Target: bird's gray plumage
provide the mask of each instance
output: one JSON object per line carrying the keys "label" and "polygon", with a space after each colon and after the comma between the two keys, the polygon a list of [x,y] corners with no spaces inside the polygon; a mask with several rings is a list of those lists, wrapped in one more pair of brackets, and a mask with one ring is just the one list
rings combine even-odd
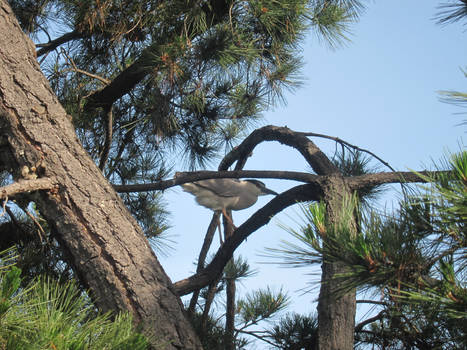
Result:
{"label": "bird's gray plumage", "polygon": [[277,195],[277,193],[267,188],[261,181],[255,180],[242,180],[226,178],[213,179],[202,180],[191,183],[182,184],[184,190],[193,194],[197,202],[201,205],[216,211],[219,210],[239,210],[247,208],[256,203],[258,196],[262,195],[271,194]]}

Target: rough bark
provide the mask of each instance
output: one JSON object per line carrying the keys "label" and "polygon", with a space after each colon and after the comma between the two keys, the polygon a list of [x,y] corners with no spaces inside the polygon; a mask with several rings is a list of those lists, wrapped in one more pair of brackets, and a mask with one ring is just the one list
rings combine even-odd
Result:
{"label": "rough bark", "polygon": [[[330,263],[326,261],[326,256],[322,265],[321,287],[318,302],[318,349],[323,350],[352,350],[354,347],[354,337],[356,302],[356,293],[354,289],[343,294],[338,292],[340,280],[335,278],[340,274],[344,274],[347,270],[346,266],[339,262],[334,262]],[[352,193],[341,175],[336,173],[328,177],[325,185],[323,189],[324,194],[323,198],[326,205],[327,217],[330,224],[339,223],[344,198],[349,198]],[[356,231],[356,221],[353,229]]]}
{"label": "rough bark", "polygon": [[226,313],[225,336],[225,350],[234,350],[235,348],[234,336],[235,326],[235,319],[236,297],[236,282],[234,278],[229,278],[226,282]]}
{"label": "rough bark", "polygon": [[52,92],[35,59],[33,44],[22,32],[7,2],[0,0],[0,144],[3,150],[8,150],[9,156],[2,156],[2,168],[10,170],[16,180],[24,178],[24,166],[37,177],[54,179],[58,185],[58,189],[37,192],[33,199],[67,254],[79,278],[90,290],[98,306],[104,311],[130,310],[137,322],[142,323],[145,332],[154,335],[154,344],[163,344],[165,349],[202,349],[201,345],[185,317],[180,299],[173,292],[170,281],[152,251],[136,222],[125,208],[123,203],[78,142],[71,121]]}

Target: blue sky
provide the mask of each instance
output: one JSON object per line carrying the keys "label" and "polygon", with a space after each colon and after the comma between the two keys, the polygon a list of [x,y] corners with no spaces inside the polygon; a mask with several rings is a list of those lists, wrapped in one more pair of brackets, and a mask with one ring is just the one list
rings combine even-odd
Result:
{"label": "blue sky", "polygon": [[[466,26],[458,23],[445,26],[437,25],[433,19],[438,1],[393,1],[370,2],[359,23],[353,26],[350,44],[332,51],[310,35],[304,44],[302,53],[306,63],[303,72],[305,83],[298,91],[286,94],[286,104],[266,113],[262,124],[285,125],[294,130],[321,133],[335,136],[373,152],[399,170],[420,169],[445,155],[447,150],[456,151],[465,147],[465,126],[457,126],[467,116],[458,114],[464,111],[459,107],[440,102],[437,91],[444,90],[466,91],[462,68],[467,66]],[[306,274],[320,269],[285,269],[273,264],[258,264],[268,259],[260,257],[266,247],[277,247],[280,241],[291,237],[278,226],[279,221],[296,228],[295,220],[300,220],[299,208],[292,208],[272,219],[268,226],[254,233],[240,248],[236,255],[241,254],[259,272],[256,276],[244,281],[238,288],[241,295],[253,289],[268,285],[277,290],[283,288],[292,298],[291,310],[307,313],[315,310],[317,291],[305,294],[301,291],[313,278]],[[171,280],[176,281],[191,274],[212,214],[208,209],[198,206],[191,195],[177,188],[166,192],[173,227],[169,230],[176,242],[176,250],[168,257],[159,257]],[[254,153],[244,169],[255,170],[269,169],[307,171],[307,164],[293,149],[272,143],[261,145]],[[234,213],[234,221],[238,226],[272,197],[262,197],[254,207]],[[268,187],[281,193],[295,184],[289,181],[264,180]],[[326,151],[332,152],[335,146],[329,141],[312,139]],[[264,346],[257,344],[259,350]]]}

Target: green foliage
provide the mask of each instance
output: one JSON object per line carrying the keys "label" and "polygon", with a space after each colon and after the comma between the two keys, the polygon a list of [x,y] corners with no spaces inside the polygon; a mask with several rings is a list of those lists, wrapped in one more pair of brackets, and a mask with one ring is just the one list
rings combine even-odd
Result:
{"label": "green foliage", "polygon": [[306,316],[295,313],[287,314],[278,321],[267,333],[267,338],[277,348],[285,350],[303,349],[312,350],[317,350],[318,342],[317,344],[318,321],[316,316],[312,315]]}
{"label": "green foliage", "polygon": [[[399,210],[391,214],[372,213],[358,216],[358,201],[356,197],[344,200],[342,211],[338,216],[342,220],[332,225],[328,223],[324,204],[318,203],[311,204],[305,211],[306,222],[299,232],[292,230],[291,234],[298,240],[299,244],[284,242],[281,249],[271,250],[283,258],[286,265],[299,266],[320,263],[324,260],[341,262],[347,266],[347,273],[336,276],[339,281],[339,292],[355,288],[374,290],[381,296],[385,306],[381,317],[382,324],[372,324],[371,336],[365,333],[358,338],[365,344],[371,343],[394,348],[425,348],[420,344],[449,344],[440,348],[453,349],[464,348],[467,337],[466,321],[467,317],[466,253],[467,193],[467,152],[463,151],[451,156],[444,166],[449,171],[441,171],[434,175],[421,175],[431,185],[422,187],[422,191],[407,197],[400,204]],[[360,230],[355,235],[350,225],[357,213]]]}
{"label": "green foliage", "polygon": [[315,1],[314,3],[312,21],[317,35],[319,39],[324,41],[332,48],[339,46],[349,41],[348,35],[349,31],[349,26],[355,19],[355,8],[343,1]]}
{"label": "green foliage", "polygon": [[439,24],[446,24],[453,23],[459,21],[465,20],[467,16],[467,2],[463,0],[451,0],[450,2],[446,2],[442,3],[439,7],[439,11],[436,16]]}
{"label": "green foliage", "polygon": [[[201,313],[196,312],[196,313],[190,315],[190,319],[193,326],[201,341],[204,350],[223,350],[226,348],[225,343],[225,328],[221,323],[219,319],[215,319],[209,316],[203,326],[203,319]],[[245,347],[248,343],[248,341],[242,337],[236,336],[234,342],[235,340],[235,349],[246,349]]]}
{"label": "green foliage", "polygon": [[[229,150],[257,124],[263,112],[283,99],[283,91],[300,87],[302,59],[298,53],[304,38],[310,29],[319,28],[326,40],[332,41],[347,30],[347,26],[362,8],[357,0],[321,1],[298,0],[288,1],[264,0],[207,1],[201,0],[148,1],[92,0],[43,0],[39,1],[11,0],[11,5],[23,29],[37,44],[39,60],[54,92],[72,118],[79,140],[96,163],[100,163],[108,136],[106,107],[94,95],[129,72],[131,78],[113,86],[123,94],[112,103],[112,133],[109,153],[103,173],[113,184],[129,184],[160,181],[168,177],[175,162],[192,170],[207,167]],[[64,271],[69,275],[71,271],[60,253],[59,243],[50,238],[50,231],[45,228],[45,242],[38,241],[34,226],[11,223],[0,231],[8,231],[20,249],[28,249],[28,264],[23,265],[23,274]],[[170,226],[165,204],[160,193],[122,194],[123,200],[159,253],[166,254],[172,247],[165,233]],[[63,44],[51,47],[55,39],[63,39]]]}
{"label": "green foliage", "polygon": [[120,314],[112,318],[110,314],[100,315],[96,313],[94,307],[74,283],[68,282],[63,284],[48,278],[39,278],[25,288],[20,288],[21,281],[20,276],[21,270],[14,266],[7,266],[0,270],[0,348],[5,349],[113,349],[117,350],[132,349],[148,349],[148,342],[142,335],[134,331],[132,320],[129,315]]}
{"label": "green foliage", "polygon": [[[380,168],[371,164],[372,158],[367,156],[362,152],[358,150],[347,149],[342,147],[341,151],[337,151],[332,159],[332,161],[339,169],[345,177],[358,176],[377,172]],[[366,208],[369,208],[372,204],[384,190],[383,184],[378,186],[368,186],[359,190],[357,194],[361,205]]]}
{"label": "green foliage", "polygon": [[[299,243],[297,244],[287,241],[282,241],[281,248],[277,249],[273,248],[268,248],[269,256],[282,259],[284,265],[296,267],[305,266],[317,263],[322,263],[324,254],[329,261],[339,260],[343,258],[343,252],[349,249],[354,250],[358,250],[360,254],[364,252],[365,248],[358,236],[356,238],[353,228],[355,217],[358,212],[358,197],[355,195],[348,198],[344,198],[342,202],[341,211],[335,215],[340,219],[330,224],[327,214],[327,209],[324,202],[312,203],[307,206],[302,207],[302,212],[305,217],[305,223],[299,231],[283,226]],[[353,259],[350,256],[345,259]]]}
{"label": "green foliage", "polygon": [[276,293],[268,288],[266,289],[259,289],[248,294],[242,299],[238,300],[237,305],[238,313],[240,318],[240,322],[244,324],[243,328],[248,325],[255,324],[262,320],[267,319],[287,307],[289,300],[288,296],[281,291]]}
{"label": "green foliage", "polygon": [[10,258],[22,272],[22,286],[26,285],[33,280],[39,275],[46,274],[56,279],[64,280],[70,280],[73,274],[71,268],[65,262],[63,254],[57,242],[50,233],[48,226],[36,209],[33,203],[20,204],[21,200],[16,202],[9,201],[5,208],[11,220],[7,220],[6,215],[0,218],[0,235],[2,239],[0,243],[0,252],[13,246],[15,249],[7,250],[2,256],[3,260],[8,254]]}
{"label": "green foliage", "polygon": [[1,284],[0,307],[0,317],[8,310],[11,305],[11,299],[13,295],[18,289],[21,281],[20,278],[21,270],[14,266],[13,265],[10,269],[5,272],[2,271],[3,276],[2,277]]}
{"label": "green foliage", "polygon": [[[233,337],[236,349],[244,349],[249,342],[243,335],[249,335],[266,342],[270,343],[267,339],[267,331],[251,328],[260,325],[264,321],[269,322],[289,305],[289,297],[281,290],[277,292],[267,288],[252,291],[236,301],[235,312],[235,327]],[[203,314],[207,311],[202,312],[196,312],[190,315],[196,331],[202,342],[205,349],[226,349],[225,342],[231,337],[226,337],[226,329],[223,323],[225,319],[225,313],[218,317],[211,315]],[[224,274],[217,288],[217,296],[226,290],[228,281],[240,281],[244,278],[254,275],[257,271],[252,271],[246,260],[240,256],[228,262],[224,270]],[[201,296],[206,299],[208,294],[206,289],[201,291]]]}
{"label": "green foliage", "polygon": [[235,258],[230,260],[226,265],[224,269],[224,275],[223,279],[227,280],[232,279],[238,281],[241,279],[250,277],[256,274],[258,272],[255,270],[250,270],[250,266],[246,260],[240,255]]}

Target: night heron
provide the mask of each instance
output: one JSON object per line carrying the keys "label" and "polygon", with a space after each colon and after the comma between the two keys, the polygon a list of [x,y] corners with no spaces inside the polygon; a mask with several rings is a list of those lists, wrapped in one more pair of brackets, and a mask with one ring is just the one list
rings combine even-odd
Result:
{"label": "night heron", "polygon": [[189,192],[195,196],[197,203],[214,211],[221,211],[227,220],[235,227],[232,220],[225,210],[241,210],[249,207],[256,203],[258,196],[270,194],[278,195],[278,193],[267,188],[263,182],[256,180],[242,180],[227,178],[218,178],[216,179],[202,180],[182,185],[184,191]]}

